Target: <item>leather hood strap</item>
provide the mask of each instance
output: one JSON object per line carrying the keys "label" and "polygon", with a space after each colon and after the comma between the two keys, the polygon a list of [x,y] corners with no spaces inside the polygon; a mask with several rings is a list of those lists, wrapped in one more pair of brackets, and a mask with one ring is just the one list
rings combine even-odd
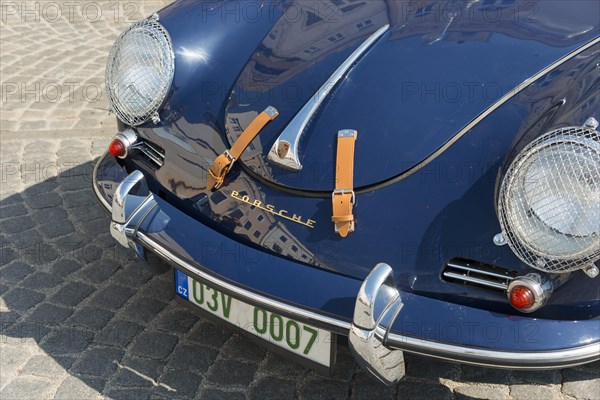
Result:
{"label": "leather hood strap", "polygon": [[278,111],[273,107],[268,107],[253,120],[237,139],[229,150],[227,150],[216,158],[208,172],[207,190],[219,189],[223,183],[225,177],[234,163],[241,155],[252,141],[255,138],[268,122],[274,120],[278,115]]}
{"label": "leather hood strap", "polygon": [[354,161],[355,142],[357,137],[357,131],[353,130],[342,130],[338,132],[336,164],[336,180],[335,189],[332,195],[333,212],[332,221],[334,222],[336,231],[341,237],[345,237],[351,232],[355,231],[355,223],[353,213],[353,206],[355,203],[355,197],[353,183]]}

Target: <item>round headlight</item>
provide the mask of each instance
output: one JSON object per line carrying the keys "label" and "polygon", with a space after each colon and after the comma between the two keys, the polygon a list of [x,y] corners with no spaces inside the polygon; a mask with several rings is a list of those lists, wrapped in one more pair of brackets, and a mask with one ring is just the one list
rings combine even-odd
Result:
{"label": "round headlight", "polygon": [[499,195],[498,214],[504,237],[511,248],[519,258],[532,267],[547,272],[560,273],[584,268],[600,258],[600,135],[595,129],[587,127],[572,127],[555,130],[542,136],[522,150],[511,164],[503,180]]}
{"label": "round headlight", "polygon": [[137,22],[125,30],[116,41],[111,50],[108,58],[106,70],[106,85],[109,102],[113,110],[122,121],[132,126],[138,125],[158,116],[157,112],[161,106],[169,90],[174,74],[174,55],[170,36],[163,26],[155,20],[148,19]]}

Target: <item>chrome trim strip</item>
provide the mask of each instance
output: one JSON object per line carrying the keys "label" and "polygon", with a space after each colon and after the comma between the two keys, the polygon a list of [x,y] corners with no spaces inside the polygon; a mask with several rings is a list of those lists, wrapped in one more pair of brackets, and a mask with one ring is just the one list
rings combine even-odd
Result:
{"label": "chrome trim strip", "polygon": [[92,187],[93,186],[96,196],[100,202],[107,210],[110,214],[112,211],[112,206],[100,191],[98,187],[97,173],[99,164],[101,164],[97,161],[93,171]]}
{"label": "chrome trim strip", "polygon": [[574,348],[558,350],[533,352],[514,352],[491,350],[461,346],[419,339],[392,333],[388,336],[387,346],[410,352],[456,362],[462,362],[475,365],[513,369],[554,369],[579,365],[598,360],[600,359],[600,342],[590,344]]}
{"label": "chrome trim strip", "polygon": [[446,267],[454,268],[470,272],[476,273],[493,277],[496,277],[500,279],[508,280],[512,280],[514,278],[513,277],[483,270],[458,264],[452,262],[448,262]]}
{"label": "chrome trim strip", "polygon": [[139,148],[145,155],[159,167],[162,167],[164,163],[164,156],[163,156],[157,151],[148,144],[146,142],[145,146]]}
{"label": "chrome trim strip", "polygon": [[484,280],[466,275],[463,275],[448,271],[443,272],[443,276],[454,279],[456,279],[477,284],[484,286],[491,287],[496,289],[507,290],[508,285]]}
{"label": "chrome trim strip", "polygon": [[156,164],[159,168],[163,166],[165,157],[164,153],[158,150],[154,147],[148,142],[143,139],[137,143],[132,148],[141,152],[149,158],[152,162]]}
{"label": "chrome trim strip", "polygon": [[150,142],[144,141],[145,146],[152,150],[153,151],[157,154],[162,158],[164,158],[164,153],[158,150],[149,143]]}
{"label": "chrome trim strip", "polygon": [[[343,77],[357,60],[389,29],[390,25],[387,24],[376,31],[364,42],[345,60],[302,108],[285,128],[273,145],[267,157],[270,162],[278,166],[295,171],[299,171],[303,168],[299,158],[298,149],[299,141],[306,127],[314,114],[331,91]],[[279,152],[280,146],[287,149],[285,153],[280,156]]]}

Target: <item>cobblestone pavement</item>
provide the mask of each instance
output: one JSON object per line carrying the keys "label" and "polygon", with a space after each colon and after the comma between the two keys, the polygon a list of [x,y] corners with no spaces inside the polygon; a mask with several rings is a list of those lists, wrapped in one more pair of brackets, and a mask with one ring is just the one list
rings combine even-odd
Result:
{"label": "cobblestone pavement", "polygon": [[407,355],[407,376],[395,388],[386,388],[372,381],[354,362],[346,346],[339,345],[338,364],[332,377],[321,376],[264,350],[235,333],[211,323],[173,300],[170,272],[158,260],[145,266],[115,243],[108,233],[108,220],[89,187],[94,160],[103,152],[116,126],[101,91],[105,55],[115,37],[127,22],[149,14],[167,2],[146,1],[51,3],[1,1],[2,21],[0,38],[2,91],[0,144],[2,171],[0,194],[0,399],[33,399],[56,398],[84,399],[241,398],[308,398],[507,399],[600,399],[600,363],[566,370],[545,372],[516,372],[462,366]]}

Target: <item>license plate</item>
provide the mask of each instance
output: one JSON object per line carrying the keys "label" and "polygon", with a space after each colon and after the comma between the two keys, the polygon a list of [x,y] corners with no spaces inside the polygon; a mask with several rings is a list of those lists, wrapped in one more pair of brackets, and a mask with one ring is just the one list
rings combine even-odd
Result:
{"label": "license plate", "polygon": [[198,281],[175,269],[175,288],[176,294],[211,314],[236,326],[241,329],[266,341],[279,348],[324,367],[330,368],[332,363],[333,337],[331,332],[288,318],[284,316],[244,302],[215,289],[204,283]]}

